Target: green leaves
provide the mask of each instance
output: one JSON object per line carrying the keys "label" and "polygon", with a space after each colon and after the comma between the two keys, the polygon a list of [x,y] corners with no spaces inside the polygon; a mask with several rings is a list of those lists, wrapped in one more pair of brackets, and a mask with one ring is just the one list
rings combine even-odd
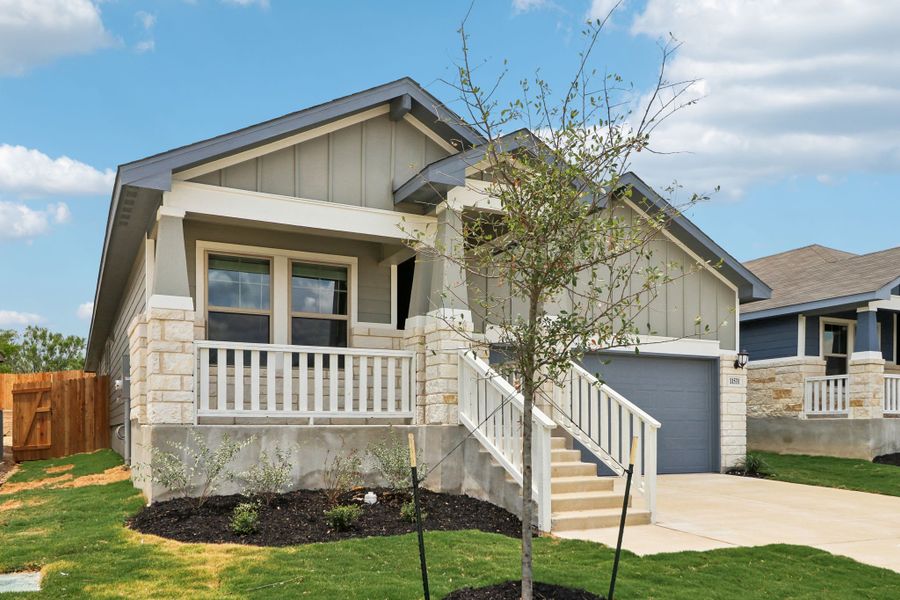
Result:
{"label": "green leaves", "polygon": [[0,352],[5,360],[0,365],[0,372],[17,373],[74,370],[81,370],[84,365],[85,339],[77,336],[65,336],[42,327],[28,326],[22,335],[13,330],[0,330]]}

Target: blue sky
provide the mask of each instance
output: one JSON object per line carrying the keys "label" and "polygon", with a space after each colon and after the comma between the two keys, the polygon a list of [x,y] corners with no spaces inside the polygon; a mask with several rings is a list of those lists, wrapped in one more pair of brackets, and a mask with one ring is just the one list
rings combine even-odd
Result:
{"label": "blue sky", "polygon": [[[33,321],[69,333],[86,334],[89,320],[80,306],[92,300],[115,165],[254,123],[409,74],[447,102],[455,96],[439,79],[452,78],[460,47],[456,29],[470,2],[308,2],[277,0],[106,0],[1,0],[0,5],[0,297],[0,327],[21,327]],[[894,33],[900,24],[898,3],[832,1],[830,11],[815,10],[814,0],[743,2],[736,0],[626,0],[603,38],[594,64],[619,72],[644,91],[655,76],[659,39],[672,30],[684,44],[670,66],[673,77],[701,78],[701,103],[679,114],[657,133],[662,149],[680,151],[679,155],[640,158],[636,171],[657,186],[677,178],[687,192],[723,188],[710,202],[692,209],[691,218],[741,261],[814,242],[864,253],[898,245],[900,149],[900,43]],[[487,60],[486,74],[510,60],[510,84],[501,92],[511,98],[515,80],[538,69],[552,83],[561,85],[574,66],[584,18],[606,11],[610,1],[483,0],[476,2],[469,26],[474,53]]]}

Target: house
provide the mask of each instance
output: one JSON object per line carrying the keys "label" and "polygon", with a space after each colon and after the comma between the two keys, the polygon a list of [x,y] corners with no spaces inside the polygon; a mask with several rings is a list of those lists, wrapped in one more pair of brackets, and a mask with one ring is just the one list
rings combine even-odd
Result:
{"label": "house", "polygon": [[900,383],[897,322],[900,309],[900,247],[862,255],[858,255],[816,244],[751,261],[745,265],[773,287],[771,298],[747,304],[741,311],[742,346],[748,350],[748,427],[752,447],[765,450],[864,458],[900,451]]}
{"label": "house", "polygon": [[[250,460],[263,446],[303,444],[294,474],[298,486],[321,487],[324,458],[338,450],[362,449],[394,428],[415,433],[430,465],[441,465],[429,475],[428,485],[438,490],[470,493],[513,508],[521,486],[521,450],[514,440],[521,401],[507,381],[491,372],[486,362],[465,352],[468,344],[442,318],[451,315],[480,335],[489,325],[467,299],[478,283],[448,261],[420,260],[407,242],[416,228],[454,242],[447,201],[478,211],[472,190],[483,177],[477,168],[485,140],[414,81],[405,78],[288,115],[119,166],[112,195],[85,366],[122,382],[110,404],[117,448],[136,465],[147,465],[151,448],[186,440],[191,430],[214,442],[224,436],[256,436],[241,460]],[[739,301],[769,297],[766,285],[681,215],[655,243],[661,266],[692,265],[646,308],[653,333],[639,358],[632,352],[590,355],[553,394],[561,408],[537,413],[535,478],[541,528],[584,527],[611,523],[612,482],[597,478],[596,461],[622,475],[631,433],[642,440],[637,486],[652,516],[656,472],[719,471],[745,455],[745,376],[734,364],[739,342],[737,319]],[[624,211],[666,209],[665,201],[632,173],[623,179],[635,196],[617,201]],[[136,482],[152,502],[166,492],[144,479]],[[565,520],[570,506],[597,511]],[[601,386],[590,372],[601,372],[609,385]],[[439,460],[459,444],[455,458]],[[698,321],[715,324],[708,331],[697,327]],[[573,414],[574,406],[594,406]]]}

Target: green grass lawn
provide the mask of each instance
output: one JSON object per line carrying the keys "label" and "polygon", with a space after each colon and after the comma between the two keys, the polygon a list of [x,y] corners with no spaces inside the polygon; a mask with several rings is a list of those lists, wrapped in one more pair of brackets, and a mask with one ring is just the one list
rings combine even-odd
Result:
{"label": "green grass lawn", "polygon": [[[21,598],[296,598],[401,599],[421,597],[416,538],[412,535],[344,541],[275,549],[229,545],[183,544],[139,534],[123,527],[123,521],[142,507],[142,497],[126,482],[64,489],[33,489],[0,496],[0,507],[12,500],[20,507],[0,511],[0,572],[36,568],[45,570],[43,593],[23,594]],[[644,558],[624,553],[617,590],[618,598],[702,599],[793,598],[900,598],[900,575],[806,547],[775,545],[762,547],[656,555]],[[478,532],[435,532],[426,534],[432,597],[439,598],[457,587],[494,583],[517,577],[519,544],[515,539]],[[613,551],[593,543],[542,538],[535,544],[535,578],[548,582],[581,587],[600,593],[606,592]],[[116,462],[116,457],[107,451],[60,460],[25,464],[12,481],[32,481],[42,477],[48,465],[74,463],[80,474],[99,472]]]}
{"label": "green grass lawn", "polygon": [[794,483],[830,487],[896,496],[900,496],[900,466],[876,464],[865,460],[802,455],[778,454],[763,452],[756,452],[765,460],[769,467],[769,478]]}

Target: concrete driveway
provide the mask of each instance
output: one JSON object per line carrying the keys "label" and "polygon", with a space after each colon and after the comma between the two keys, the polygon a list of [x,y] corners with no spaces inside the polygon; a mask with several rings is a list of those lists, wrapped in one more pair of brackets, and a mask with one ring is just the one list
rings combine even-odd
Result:
{"label": "concrete driveway", "polygon": [[[709,473],[701,474],[660,476],[658,482],[658,515],[656,524],[627,527],[622,546],[639,555],[690,550],[702,551],[719,548],[783,543],[809,546],[852,558],[860,562],[900,572],[900,497],[889,496]],[[617,532],[615,528],[564,532],[559,537],[589,540],[615,546]]]}

